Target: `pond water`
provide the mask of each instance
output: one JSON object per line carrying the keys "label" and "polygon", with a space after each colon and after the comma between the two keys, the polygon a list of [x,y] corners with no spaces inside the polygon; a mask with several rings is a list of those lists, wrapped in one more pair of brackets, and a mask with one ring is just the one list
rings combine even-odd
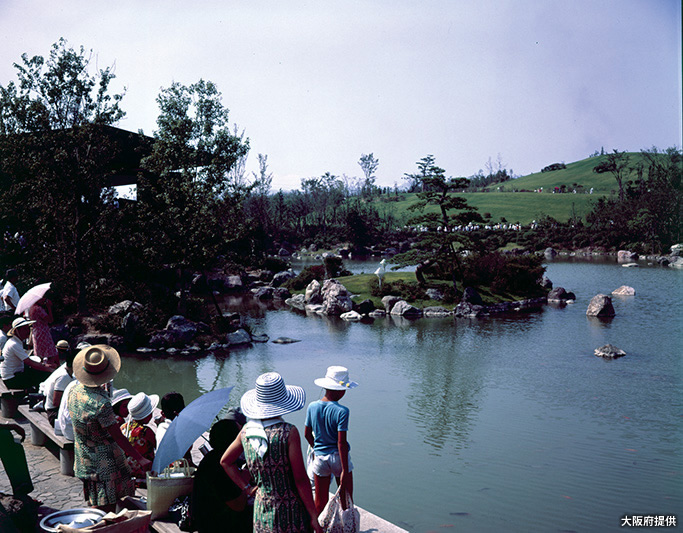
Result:
{"label": "pond water", "polygon": [[[184,394],[187,402],[214,388],[235,385],[230,405],[236,405],[261,372],[277,370],[288,383],[304,386],[310,402],[321,394],[313,382],[331,364],[345,365],[359,385],[341,401],[351,409],[349,438],[355,471],[355,500],[359,505],[413,532],[448,530],[483,532],[516,531],[618,531],[624,515],[674,515],[682,508],[682,429],[681,330],[682,272],[664,268],[624,268],[613,262],[557,262],[548,263],[547,273],[553,283],[577,294],[576,303],[560,307],[548,306],[538,313],[480,320],[426,319],[411,321],[390,317],[367,324],[301,314],[287,309],[267,310],[256,303],[245,308],[252,331],[302,340],[292,345],[260,344],[230,353],[197,358],[125,359],[116,386],[160,395],[175,389]],[[607,322],[585,316],[590,297],[628,284],[637,290],[636,297],[612,298],[617,317]],[[610,342],[628,353],[621,359],[609,362],[593,356],[594,349]],[[303,429],[304,410],[285,418]],[[374,272],[377,262],[353,266],[354,272]]]}

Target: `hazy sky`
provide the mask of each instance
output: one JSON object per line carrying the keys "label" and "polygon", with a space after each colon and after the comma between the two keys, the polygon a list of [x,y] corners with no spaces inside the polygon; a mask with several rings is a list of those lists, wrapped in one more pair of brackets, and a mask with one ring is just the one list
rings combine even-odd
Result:
{"label": "hazy sky", "polygon": [[372,152],[379,159],[378,184],[404,184],[402,174],[416,171],[415,162],[430,153],[449,176],[471,175],[484,168],[489,157],[522,176],[553,162],[570,162],[585,158],[599,148],[635,151],[652,146],[681,146],[681,0],[388,0],[342,1],[118,0],[114,2],[67,0],[0,0],[0,85],[16,78],[12,65],[24,53],[47,56],[52,43],[64,36],[70,45],[93,50],[99,67],[115,65],[117,91],[125,86],[123,129],[153,133],[158,112],[155,99],[161,89],[176,81],[188,85],[202,78],[216,82],[231,117],[251,140],[248,170],[256,170],[258,153],[267,154],[274,188],[298,188],[301,178],[325,174],[360,176],[359,155]]}

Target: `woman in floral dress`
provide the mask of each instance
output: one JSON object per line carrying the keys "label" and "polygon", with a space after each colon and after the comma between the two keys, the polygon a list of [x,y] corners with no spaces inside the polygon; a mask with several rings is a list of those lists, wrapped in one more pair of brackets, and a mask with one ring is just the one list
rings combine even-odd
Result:
{"label": "woman in floral dress", "polygon": [[135,458],[144,470],[151,468],[151,462],[140,455],[122,434],[112,407],[108,393],[102,386],[107,383],[118,373],[121,363],[120,358],[116,350],[106,345],[95,345],[83,349],[77,355],[74,361],[74,374],[79,382],[71,391],[66,399],[74,430],[74,475],[83,481],[84,495],[90,506],[97,507],[105,511],[113,511],[119,498],[128,495],[133,495],[135,489],[130,470],[126,462],[126,455]]}
{"label": "woman in floral dress", "polygon": [[[249,496],[255,494],[253,526],[255,533],[287,533],[310,532],[322,533],[314,503],[310,483],[305,470],[300,444],[300,436],[296,427],[284,421],[282,415],[301,409],[305,402],[305,392],[301,387],[286,386],[280,374],[273,372],[259,376],[256,382],[256,388],[245,393],[241,400],[241,407],[248,420],[240,433],[221,458],[221,464],[233,481]],[[236,463],[243,451],[249,471],[257,486],[246,485],[240,474]]]}

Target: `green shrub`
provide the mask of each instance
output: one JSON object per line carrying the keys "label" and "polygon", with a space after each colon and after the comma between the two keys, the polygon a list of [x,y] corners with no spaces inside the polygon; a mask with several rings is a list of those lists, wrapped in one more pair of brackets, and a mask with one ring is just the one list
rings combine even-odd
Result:
{"label": "green shrub", "polygon": [[372,296],[379,297],[390,295],[395,295],[409,302],[428,299],[425,290],[416,282],[407,282],[403,280],[399,280],[392,282],[383,282],[380,289],[378,278],[370,280],[370,292]]}
{"label": "green shrub", "polygon": [[311,281],[316,280],[322,282],[325,278],[325,266],[321,265],[307,266],[294,278],[288,280],[282,285],[289,290],[299,291],[305,289]]}

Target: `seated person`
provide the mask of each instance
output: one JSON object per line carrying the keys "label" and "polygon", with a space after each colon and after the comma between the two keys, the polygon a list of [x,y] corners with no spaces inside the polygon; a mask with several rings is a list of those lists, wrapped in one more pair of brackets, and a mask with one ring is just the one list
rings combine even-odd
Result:
{"label": "seated person", "polygon": [[38,362],[31,358],[23,344],[31,336],[31,325],[35,322],[18,316],[12,323],[12,327],[8,332],[8,339],[2,350],[3,360],[0,364],[0,376],[9,389],[27,389],[35,387],[47,379],[56,367]]}
{"label": "seated person", "polygon": [[[54,424],[55,434],[63,437],[70,441],[74,441],[74,436],[73,427],[69,410],[68,409],[68,398],[71,391],[78,383],[78,381],[74,376],[74,380],[69,383],[64,391],[59,405],[58,414]],[[80,342],[76,348],[76,354],[83,349],[90,346],[90,344],[86,342]]]}
{"label": "seated person", "polygon": [[[8,339],[7,333],[12,326],[12,322],[14,317],[10,312],[4,311],[0,311],[0,352],[6,343]],[[0,354],[0,361],[2,361],[2,357]]]}
{"label": "seated person", "polygon": [[128,405],[132,397],[132,396],[125,387],[124,389],[117,389],[113,392],[111,400],[112,407],[120,425],[124,424],[129,414]]}
{"label": "seated person", "polygon": [[[157,444],[158,448],[166,432],[173,421],[185,407],[184,397],[180,393],[174,392],[169,392],[161,398],[160,405],[163,420],[158,423],[156,432]],[[192,448],[189,448],[184,456],[190,466],[194,466],[191,454]]]}
{"label": "seated person", "polygon": [[[127,438],[135,450],[139,452],[144,458],[153,461],[156,448],[156,438],[154,430],[147,425],[152,419],[156,407],[159,401],[159,395],[147,395],[144,393],[138,393],[131,398],[128,405],[129,414],[127,420],[121,427],[121,431]],[[138,480],[146,480],[145,472],[135,460],[129,457],[126,459],[131,468],[133,476]]]}
{"label": "seated person", "polygon": [[[50,422],[53,426],[58,414],[59,408],[63,394],[69,384],[75,379],[73,375],[73,361],[76,354],[70,350],[65,350],[63,346],[57,350],[61,358],[63,357],[64,364],[54,371],[43,384],[41,384],[42,391],[45,397],[44,406]],[[59,343],[65,343],[68,349],[68,342],[60,339]]]}
{"label": "seated person", "polygon": [[[192,497],[194,524],[199,533],[216,533],[225,531],[252,532],[253,504],[249,506],[246,493],[232,481],[220,464],[220,459],[232,441],[238,436],[242,426],[236,419],[241,415],[242,422],[245,416],[234,412],[228,414],[228,418],[217,421],[210,430],[209,441],[213,449],[202,459],[196,471]],[[244,469],[244,482],[249,482],[250,476],[248,471]]]}

